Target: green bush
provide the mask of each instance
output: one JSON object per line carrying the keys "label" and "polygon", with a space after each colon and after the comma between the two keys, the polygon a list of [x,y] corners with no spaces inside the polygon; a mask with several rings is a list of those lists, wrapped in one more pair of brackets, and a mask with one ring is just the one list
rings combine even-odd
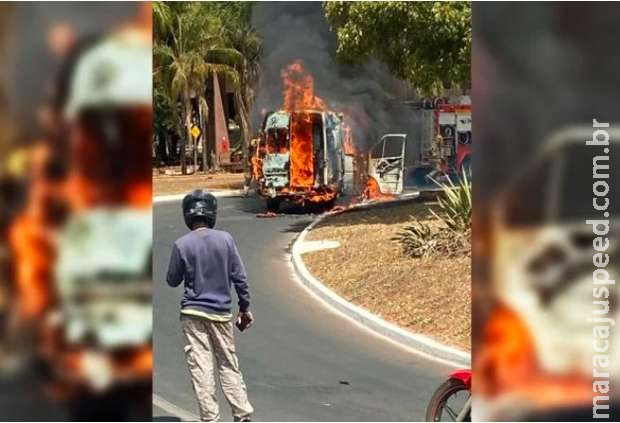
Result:
{"label": "green bush", "polygon": [[447,184],[436,182],[443,190],[442,195],[438,199],[440,212],[436,213],[431,209],[431,213],[451,230],[463,234],[469,231],[471,227],[472,201],[472,187],[466,173],[464,171],[460,180],[457,185],[449,178]]}
{"label": "green bush", "polygon": [[392,239],[400,243],[405,253],[411,257],[424,258],[430,257],[436,254],[443,254],[449,257],[464,255],[470,253],[470,232],[460,233],[445,227],[436,228],[434,229],[422,222],[415,221],[410,225],[405,227]]}
{"label": "green bush", "polygon": [[396,235],[393,239],[399,242],[403,248],[406,254],[415,257],[427,257],[433,250],[433,231],[427,224],[415,221],[414,223],[406,227]]}
{"label": "green bush", "polygon": [[471,216],[472,206],[472,194],[471,183],[464,172],[462,177],[458,184],[454,184],[449,178],[447,185],[436,182],[443,190],[442,196],[438,198],[439,212],[431,211],[432,215],[444,225],[434,229],[426,223],[417,221],[412,217],[413,222],[401,230],[393,239],[401,244],[405,254],[415,257],[429,257],[436,253],[452,256],[470,253]]}

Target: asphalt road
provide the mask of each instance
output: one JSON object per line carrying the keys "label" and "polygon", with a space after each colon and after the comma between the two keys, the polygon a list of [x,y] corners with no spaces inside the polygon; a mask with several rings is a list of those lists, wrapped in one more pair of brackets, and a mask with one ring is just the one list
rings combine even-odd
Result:
{"label": "asphalt road", "polygon": [[[251,307],[257,323],[246,333],[236,332],[238,356],[255,412],[254,420],[267,421],[419,421],[424,419],[425,408],[432,393],[452,369],[445,365],[423,358],[374,335],[333,311],[306,291],[296,280],[289,263],[288,248],[297,233],[310,223],[312,216],[293,210],[276,218],[260,219],[255,214],[264,211],[263,203],[256,198],[220,198],[217,228],[230,232],[235,239],[249,275]],[[173,241],[187,232],[180,210],[180,201],[154,204],[154,331],[155,362],[154,381],[154,421],[172,421],[198,414],[182,349],[183,343],[178,314],[181,287],[172,289],[165,284],[165,274]],[[221,415],[224,420],[232,420],[229,408],[221,396]]]}

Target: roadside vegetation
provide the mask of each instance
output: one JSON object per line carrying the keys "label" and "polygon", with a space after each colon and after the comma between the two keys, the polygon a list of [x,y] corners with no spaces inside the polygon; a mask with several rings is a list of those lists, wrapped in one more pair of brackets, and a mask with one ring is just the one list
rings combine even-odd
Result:
{"label": "roadside vegetation", "polygon": [[[155,121],[154,133],[157,149],[156,154],[158,161],[172,161],[176,157],[168,157],[172,151],[186,152],[186,146],[190,145],[195,163],[198,147],[191,134],[191,127],[197,124],[205,136],[200,137],[203,143],[202,154],[203,170],[220,168],[216,155],[212,153],[214,146],[206,135],[209,110],[213,100],[206,93],[215,76],[233,88],[237,113],[236,120],[240,128],[245,158],[250,139],[249,114],[254,98],[254,93],[258,80],[258,66],[262,42],[250,23],[252,2],[180,2],[176,3],[154,2],[153,7],[154,35],[154,59],[153,68]],[[180,154],[179,160],[183,175],[187,172],[186,154]],[[193,110],[197,110],[198,117],[194,116]]]}
{"label": "roadside vegetation", "polygon": [[337,53],[343,62],[353,65],[363,63],[372,57],[386,64],[392,73],[401,79],[409,82],[423,95],[438,95],[447,89],[454,90],[470,87],[471,49],[471,2],[358,2],[330,1],[324,3],[325,14],[332,30],[336,33],[338,42]]}
{"label": "roadside vegetation", "polygon": [[153,196],[160,196],[171,195],[190,192],[198,187],[209,190],[242,190],[244,183],[243,173],[231,173],[219,172],[205,175],[200,174],[184,175],[160,175],[153,178]]}
{"label": "roadside vegetation", "polygon": [[[439,203],[408,203],[364,210],[354,210],[328,218],[309,233],[306,240],[323,240],[338,241],[340,247],[306,253],[301,257],[311,273],[346,300],[358,305],[383,318],[415,333],[421,333],[463,350],[470,350],[471,312],[471,261],[469,248],[450,248],[449,253],[444,253],[441,249],[424,247],[431,251],[423,255],[411,255],[396,238],[412,225],[412,220],[428,227],[432,235],[439,233],[447,237],[450,233],[442,230],[446,224],[438,217],[446,213]],[[436,238],[431,237],[429,242],[437,242]]]}
{"label": "roadside vegetation", "polygon": [[430,210],[438,225],[431,225],[414,217],[411,224],[404,227],[393,239],[401,245],[405,253],[412,257],[421,257],[426,258],[435,256],[439,254],[451,257],[457,257],[465,254],[469,255],[471,250],[471,234],[472,194],[471,183],[464,172],[458,184],[449,179],[447,183],[439,184],[444,192],[438,199],[438,211]]}

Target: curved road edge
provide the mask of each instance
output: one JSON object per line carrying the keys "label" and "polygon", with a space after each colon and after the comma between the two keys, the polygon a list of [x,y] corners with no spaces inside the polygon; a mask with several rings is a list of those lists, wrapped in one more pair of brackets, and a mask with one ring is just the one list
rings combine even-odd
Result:
{"label": "curved road edge", "polygon": [[[216,197],[241,197],[246,195],[246,191],[241,189],[231,190],[219,190],[210,190],[208,191]],[[174,194],[154,196],[152,199],[152,204],[158,203],[182,200],[188,193],[177,193],[179,194]]]}
{"label": "curved road edge", "polygon": [[[324,214],[318,217],[297,236],[291,245],[291,257],[293,268],[300,282],[316,296],[332,308],[373,332],[421,355],[429,359],[442,362],[457,368],[470,368],[471,364],[470,354],[438,342],[424,335],[412,333],[392,324],[362,308],[347,301],[338,295],[310,273],[301,258],[300,247],[309,232],[317,225],[329,217],[339,214],[345,211],[340,211]],[[381,203],[354,206],[349,209],[368,208]],[[397,201],[408,201],[414,198],[405,198]]]}

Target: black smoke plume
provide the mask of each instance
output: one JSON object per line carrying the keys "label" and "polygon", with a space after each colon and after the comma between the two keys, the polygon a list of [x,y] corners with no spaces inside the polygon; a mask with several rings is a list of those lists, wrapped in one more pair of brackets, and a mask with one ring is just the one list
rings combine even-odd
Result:
{"label": "black smoke plume", "polygon": [[336,58],[337,36],[331,31],[325,18],[321,2],[259,2],[253,7],[252,23],[263,38],[263,54],[261,62],[261,78],[252,115],[253,127],[258,128],[262,121],[262,111],[276,110],[282,107],[283,90],[280,71],[296,59],[301,59],[305,69],[314,77],[315,94],[325,100],[330,109],[345,114],[345,122],[351,126],[354,142],[359,150],[366,151],[386,133],[403,132],[408,134],[408,163],[417,157],[419,149],[418,133],[418,119],[414,111],[402,105],[402,93],[407,91],[407,85],[392,76],[384,65],[374,61],[353,67],[340,64]]}

